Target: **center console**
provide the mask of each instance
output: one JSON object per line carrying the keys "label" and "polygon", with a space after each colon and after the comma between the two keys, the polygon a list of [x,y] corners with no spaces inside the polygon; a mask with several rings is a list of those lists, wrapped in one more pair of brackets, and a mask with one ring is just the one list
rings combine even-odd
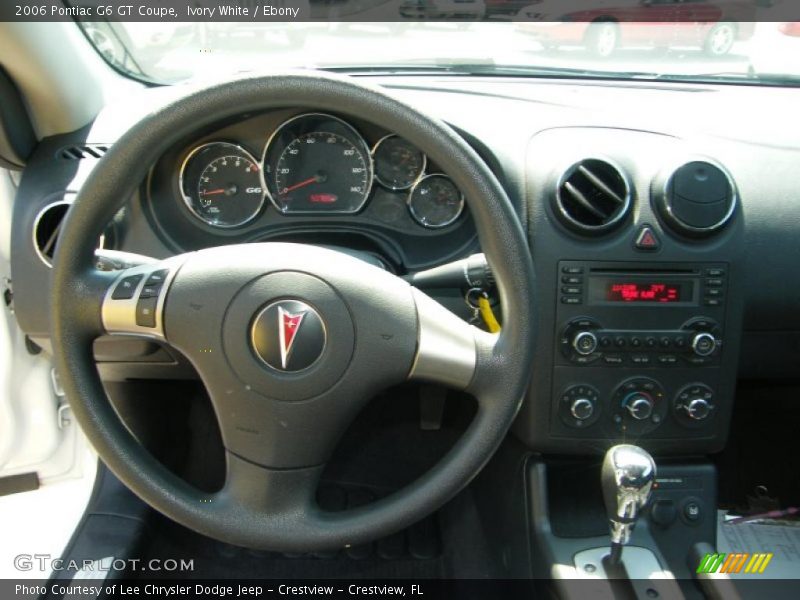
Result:
{"label": "center console", "polygon": [[702,455],[720,450],[726,442],[735,391],[743,307],[743,215],[734,176],[710,151],[680,139],[641,131],[577,127],[542,131],[530,142],[527,178],[530,247],[537,269],[539,296],[535,299],[540,316],[530,390],[514,429],[517,436],[532,450],[551,455],[599,455],[616,443],[637,443],[657,457]]}
{"label": "center console", "polygon": [[708,437],[713,431],[717,415],[725,402],[716,392],[724,385],[721,367],[725,346],[727,263],[691,263],[559,261],[559,291],[554,338],[553,398],[550,431],[551,436],[591,438],[628,436],[633,440],[645,435],[653,438]]}

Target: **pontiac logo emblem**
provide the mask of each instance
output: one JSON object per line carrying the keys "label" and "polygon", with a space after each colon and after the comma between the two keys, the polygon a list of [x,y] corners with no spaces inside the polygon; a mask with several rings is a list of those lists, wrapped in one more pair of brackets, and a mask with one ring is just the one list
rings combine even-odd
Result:
{"label": "pontiac logo emblem", "polygon": [[278,310],[280,346],[281,358],[281,366],[285,371],[287,368],[287,363],[296,337],[307,311],[296,314],[291,314],[279,305]]}
{"label": "pontiac logo emblem", "polygon": [[251,345],[257,357],[271,368],[279,371],[290,372],[300,371],[311,366],[322,356],[326,343],[326,330],[321,317],[310,305],[298,300],[280,300],[270,304],[255,316],[251,329]]}

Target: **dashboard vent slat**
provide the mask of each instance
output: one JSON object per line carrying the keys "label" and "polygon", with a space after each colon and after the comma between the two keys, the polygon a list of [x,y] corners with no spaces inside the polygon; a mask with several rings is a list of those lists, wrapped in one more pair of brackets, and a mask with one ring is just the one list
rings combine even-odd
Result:
{"label": "dashboard vent slat", "polygon": [[110,146],[105,144],[86,144],[84,145],[75,145],[62,148],[58,153],[59,158],[66,160],[81,160],[89,158],[96,159],[102,158],[109,149]]}
{"label": "dashboard vent slat", "polygon": [[579,233],[592,235],[604,233],[619,225],[629,213],[631,205],[631,197],[630,186],[621,170],[606,160],[596,159],[585,159],[571,166],[560,178],[554,199],[555,213],[565,226]]}

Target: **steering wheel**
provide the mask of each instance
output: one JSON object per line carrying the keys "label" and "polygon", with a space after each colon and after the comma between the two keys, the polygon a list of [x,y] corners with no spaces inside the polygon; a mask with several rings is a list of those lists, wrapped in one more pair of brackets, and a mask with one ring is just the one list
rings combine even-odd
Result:
{"label": "steering wheel", "polygon": [[[62,228],[52,275],[52,328],[56,364],[77,420],[102,460],[120,480],[152,507],[185,526],[213,538],[252,548],[286,551],[309,551],[361,543],[400,530],[437,509],[470,482],[486,463],[509,430],[525,392],[532,362],[534,323],[534,273],[523,230],[501,185],[477,154],[449,126],[376,89],[340,76],[294,72],[242,79],[197,89],[142,119],[115,143],[84,183]],[[147,175],[150,166],[172,145],[202,127],[236,115],[286,107],[326,110],[378,123],[416,145],[447,172],[464,193],[501,296],[504,324],[500,334],[488,334],[464,322],[419,290],[386,271],[334,251],[303,244],[257,243],[224,246],[184,254],[108,274],[94,267],[94,240]],[[437,465],[408,486],[372,504],[341,512],[324,512],[315,503],[315,489],[324,466],[348,424],[377,391],[416,378],[464,390],[478,400],[478,410],[467,430]],[[209,393],[226,451],[226,482],[217,493],[203,493],[167,470],[136,441],[109,403],[93,360],[92,341],[103,334],[143,336],[173,347],[193,364]]]}

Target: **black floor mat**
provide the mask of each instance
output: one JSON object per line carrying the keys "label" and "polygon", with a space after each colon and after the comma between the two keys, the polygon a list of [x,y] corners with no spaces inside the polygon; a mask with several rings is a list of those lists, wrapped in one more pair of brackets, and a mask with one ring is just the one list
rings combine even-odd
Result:
{"label": "black floor mat", "polygon": [[158,531],[145,551],[144,560],[172,558],[179,561],[183,559],[193,561],[193,571],[167,574],[167,577],[179,577],[183,579],[226,579],[230,578],[253,579],[398,578],[430,579],[445,577],[445,563],[439,540],[439,532],[435,515],[404,531],[376,542],[337,551],[298,555],[291,555],[246,549],[215,541],[185,529],[161,516],[153,529]]}
{"label": "black floor mat", "polygon": [[[370,544],[329,552],[300,555],[260,552],[224,544],[193,532],[155,513],[148,541],[140,553],[144,560],[159,559],[194,560],[194,571],[179,573],[164,573],[164,577],[265,579],[384,578],[405,578],[422,579],[456,577],[474,578],[489,577],[493,574],[486,542],[470,491],[465,491],[437,513],[401,532]],[[333,459],[324,473],[317,500],[323,510],[335,511],[366,504],[403,487],[433,466],[452,446],[468,425],[474,413],[474,403],[461,395],[451,395],[447,403],[441,429],[428,432],[420,428],[418,387],[402,386],[388,391],[377,398],[365,409],[341,441]]]}

